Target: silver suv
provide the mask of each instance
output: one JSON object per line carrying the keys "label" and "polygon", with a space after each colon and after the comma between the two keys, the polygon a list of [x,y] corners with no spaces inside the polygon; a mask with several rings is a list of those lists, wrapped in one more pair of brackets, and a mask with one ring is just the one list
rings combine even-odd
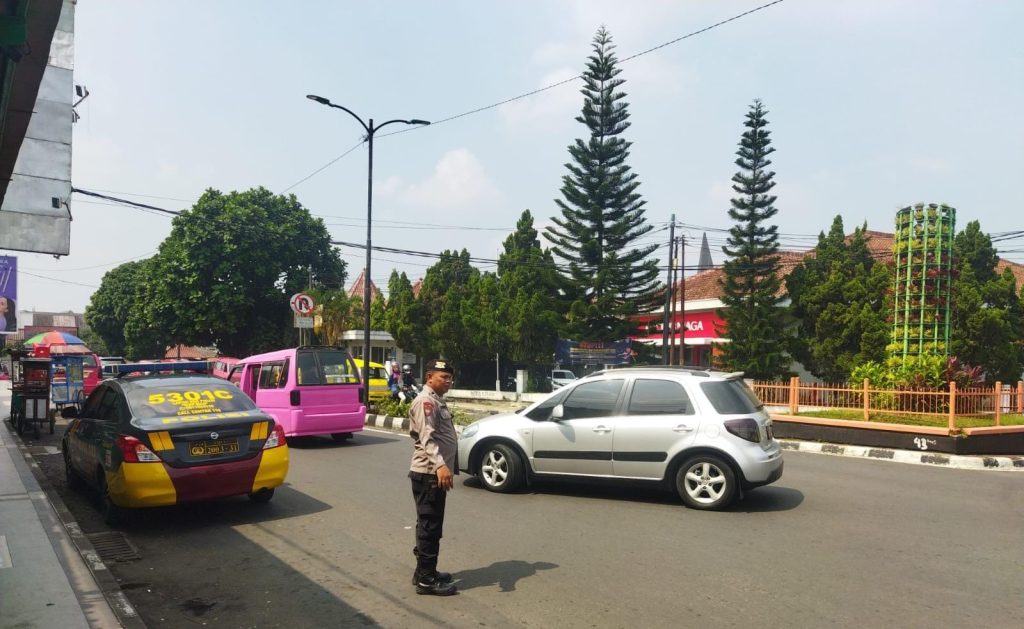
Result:
{"label": "silver suv", "polygon": [[783,469],[782,449],[773,436],[771,421],[757,397],[737,374],[668,367],[633,367],[596,372],[557,390],[544,399],[516,413],[493,416],[471,424],[462,433],[459,444],[459,469],[477,476],[487,490],[511,493],[530,479],[589,477],[665,483],[676,490],[685,504],[695,509],[714,510],[725,508],[744,490],[772,483],[781,477]]}

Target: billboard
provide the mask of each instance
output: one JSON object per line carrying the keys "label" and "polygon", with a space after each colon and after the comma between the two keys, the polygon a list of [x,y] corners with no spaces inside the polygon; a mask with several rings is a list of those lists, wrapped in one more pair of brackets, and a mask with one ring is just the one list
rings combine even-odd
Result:
{"label": "billboard", "polygon": [[16,313],[17,283],[17,258],[12,256],[0,256],[0,334],[11,334],[17,331]]}
{"label": "billboard", "polygon": [[615,341],[576,341],[559,339],[556,346],[555,361],[564,365],[590,365],[594,366],[627,364],[632,361],[633,353],[631,349],[631,341],[627,340]]}

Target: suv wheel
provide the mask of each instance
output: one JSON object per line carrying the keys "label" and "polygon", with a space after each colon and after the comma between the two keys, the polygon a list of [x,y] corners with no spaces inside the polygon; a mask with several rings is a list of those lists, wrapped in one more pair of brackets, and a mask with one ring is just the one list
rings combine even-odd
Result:
{"label": "suv wheel", "polygon": [[522,482],[525,471],[519,456],[508,446],[501,444],[492,444],[485,447],[479,468],[478,478],[487,490],[500,493],[507,493],[518,489]]}
{"label": "suv wheel", "polygon": [[684,503],[689,507],[702,510],[719,510],[730,504],[736,494],[737,486],[736,476],[731,467],[724,460],[712,455],[698,455],[687,460],[679,467],[676,477],[676,489]]}

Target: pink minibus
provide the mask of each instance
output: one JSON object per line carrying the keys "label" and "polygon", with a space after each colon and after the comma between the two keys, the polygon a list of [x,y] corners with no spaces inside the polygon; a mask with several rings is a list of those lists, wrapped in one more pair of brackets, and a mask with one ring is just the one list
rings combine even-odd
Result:
{"label": "pink minibus", "polygon": [[336,441],[350,439],[354,433],[363,429],[366,413],[365,392],[353,360],[345,350],[336,347],[320,346],[302,346],[294,348],[250,356],[239,361],[231,370],[230,380],[240,375],[238,386],[255,401],[258,407],[272,416],[282,426],[287,437],[330,434]]}

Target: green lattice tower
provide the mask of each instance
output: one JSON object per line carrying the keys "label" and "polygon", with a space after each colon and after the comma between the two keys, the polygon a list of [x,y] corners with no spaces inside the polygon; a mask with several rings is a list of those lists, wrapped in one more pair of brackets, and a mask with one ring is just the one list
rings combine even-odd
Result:
{"label": "green lattice tower", "polygon": [[903,358],[924,353],[948,355],[950,328],[951,295],[953,263],[953,240],[955,233],[955,208],[944,205],[920,204],[897,211],[894,250],[895,269],[893,330],[889,348],[892,354]]}

